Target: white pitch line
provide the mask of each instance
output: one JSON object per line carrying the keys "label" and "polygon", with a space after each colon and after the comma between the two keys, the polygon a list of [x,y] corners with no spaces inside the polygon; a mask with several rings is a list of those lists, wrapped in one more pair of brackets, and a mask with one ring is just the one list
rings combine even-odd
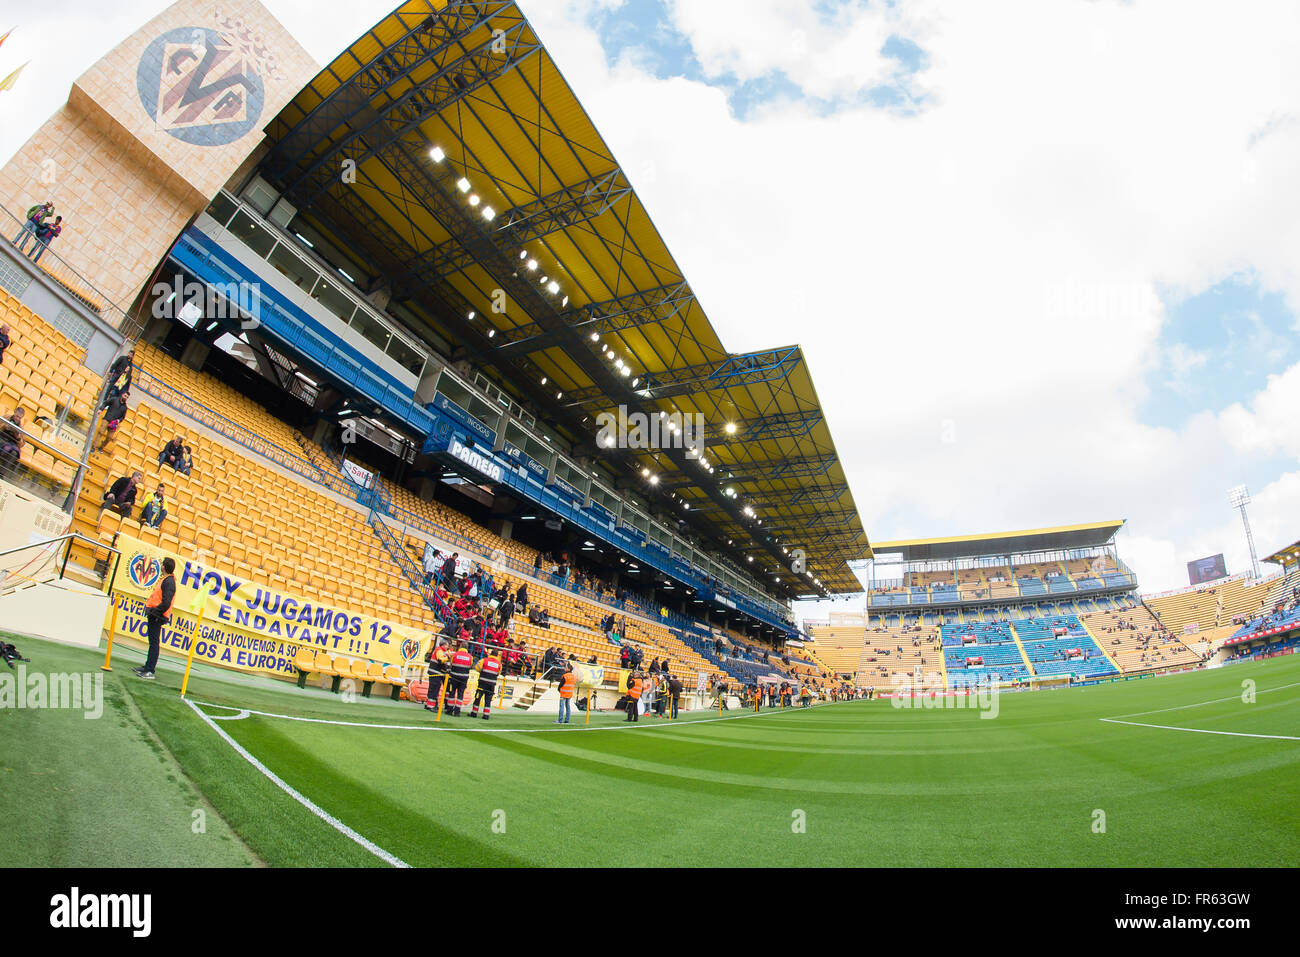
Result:
{"label": "white pitch line", "polygon": [[[667,720],[657,723],[629,722],[627,727],[621,723],[594,727],[582,725],[562,728],[548,727],[513,728],[463,727],[435,725],[401,725],[372,722],[360,722],[331,719],[314,718],[246,709],[242,709],[243,714],[291,721],[348,727],[440,732],[481,733],[544,733],[561,732],[565,733],[611,731],[653,730],[741,719],[785,714],[785,711],[766,711],[759,713],[748,712],[724,717],[678,721]],[[796,708],[789,709],[790,713],[804,712],[832,704],[828,703],[813,705],[810,709]],[[212,707],[229,707],[201,701],[196,703]]]}
{"label": "white pitch line", "polygon": [[[410,865],[381,848],[328,813],[276,775],[235,740],[209,716],[202,711],[193,701],[186,699],[186,704],[241,756],[279,788],[306,808],[323,821],[368,851],[394,867],[409,869]],[[249,712],[241,711],[240,717],[246,717]]]}
{"label": "white pitch line", "polygon": [[[1200,702],[1141,712],[1132,713],[1116,716],[1116,718],[1135,717],[1181,710],[1213,704],[1241,700],[1241,694]],[[1300,687],[1300,682],[1296,682],[1285,685],[1258,690],[1255,694],[1262,694]],[[1115,720],[1104,718],[1100,720]]]}
{"label": "white pitch line", "polygon": [[1100,718],[1103,722],[1120,724],[1150,728],[1216,735],[1300,741],[1300,736],[1275,735],[1202,729],[1198,729],[1133,722],[1109,718]]}

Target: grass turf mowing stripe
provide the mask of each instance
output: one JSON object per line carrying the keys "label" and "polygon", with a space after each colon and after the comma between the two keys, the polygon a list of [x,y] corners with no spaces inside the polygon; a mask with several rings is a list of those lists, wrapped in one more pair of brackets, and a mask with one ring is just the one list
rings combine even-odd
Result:
{"label": "grass turf mowing stripe", "polygon": [[313,802],[281,779],[237,742],[210,717],[191,701],[187,701],[188,706],[243,758],[279,788],[323,821],[391,866],[402,868],[411,866],[400,859],[386,851],[326,812]]}

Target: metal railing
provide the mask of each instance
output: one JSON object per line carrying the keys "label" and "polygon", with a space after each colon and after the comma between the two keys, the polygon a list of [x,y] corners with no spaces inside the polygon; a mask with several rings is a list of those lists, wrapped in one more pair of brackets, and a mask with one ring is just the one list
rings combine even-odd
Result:
{"label": "metal railing", "polygon": [[[56,580],[61,580],[65,577],[72,547],[75,542],[83,542],[96,551],[105,551],[120,558],[121,552],[116,547],[95,540],[76,532],[70,532],[53,538],[0,550],[0,561],[11,555],[17,554],[34,549],[49,550],[45,560],[51,560],[60,565]],[[40,573],[30,571],[30,564],[20,569],[0,568],[0,590],[6,591],[10,589],[14,578],[36,583],[49,579],[38,579],[33,576]],[[61,562],[58,557],[60,548],[49,549],[64,543]],[[118,561],[114,561],[112,581],[115,581]],[[111,583],[104,591],[111,591]]]}

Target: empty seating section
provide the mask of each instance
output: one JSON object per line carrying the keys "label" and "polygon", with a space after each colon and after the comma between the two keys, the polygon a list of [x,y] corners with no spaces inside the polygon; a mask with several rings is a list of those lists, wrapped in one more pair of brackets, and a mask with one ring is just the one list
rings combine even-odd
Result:
{"label": "empty seating section", "polygon": [[1037,677],[1067,674],[1078,678],[1110,676],[1116,673],[1116,669],[1088,633],[1077,616],[1071,614],[1048,618],[1031,618],[1014,621],[1011,626],[1023,646],[1025,655]]}
{"label": "empty seating section", "polygon": [[[119,531],[167,547],[247,581],[260,583],[414,627],[429,627],[432,616],[386,552],[360,512],[328,495],[322,488],[299,483],[257,457],[245,455],[146,401],[137,401],[107,452],[93,454],[74,521],[84,534],[106,540]],[[135,513],[160,481],[165,485],[168,515],[160,529],[150,529],[110,511],[96,514],[108,483],[138,469],[144,475]],[[156,462],[159,448],[176,433],[186,435],[194,452],[194,470],[188,478]]]}
{"label": "empty seating section", "polygon": [[[3,396],[5,416],[16,406],[23,405],[28,411],[28,423],[41,416],[54,422],[65,407],[69,413],[69,424],[83,432],[90,418],[101,384],[101,376],[83,366],[85,350],[35,314],[17,299],[0,289],[0,324],[9,323],[11,343],[0,366],[0,392]],[[28,431],[38,431],[29,426]]]}
{"label": "empty seating section", "polygon": [[883,688],[904,685],[914,688],[940,688],[944,686],[942,657],[936,629],[918,624],[887,625],[874,618],[866,633],[858,673],[857,684],[861,687]]}
{"label": "empty seating section", "polygon": [[942,626],[940,633],[949,687],[955,689],[974,686],[1011,682],[1028,678],[1030,673],[1008,625],[1002,622],[983,624],[959,624]]}
{"label": "empty seating section", "polygon": [[1127,604],[1083,615],[1081,619],[1091,633],[1116,662],[1124,674],[1160,668],[1187,666],[1198,663],[1202,658],[1178,638],[1163,627],[1143,604],[1130,600]]}
{"label": "empty seating section", "polygon": [[[196,403],[265,440],[293,453],[297,449],[292,428],[260,405],[214,377],[189,368],[157,348],[142,342],[136,346],[135,363],[146,375],[137,378],[137,389],[150,390],[149,376],[168,387],[183,393]],[[198,417],[203,424],[225,433],[206,417]]]}
{"label": "empty seating section", "polygon": [[857,673],[863,652],[865,635],[865,620],[860,616],[833,615],[825,625],[810,625],[810,632],[816,643],[804,649],[822,669],[831,674],[852,676]]}

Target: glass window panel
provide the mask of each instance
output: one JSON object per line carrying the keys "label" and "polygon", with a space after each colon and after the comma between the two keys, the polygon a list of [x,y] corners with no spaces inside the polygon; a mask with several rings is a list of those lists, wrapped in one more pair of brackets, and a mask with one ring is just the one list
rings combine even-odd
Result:
{"label": "glass window panel", "polygon": [[244,211],[240,209],[231,220],[229,228],[232,233],[262,258],[266,258],[277,243],[277,236],[269,230],[259,224]]}
{"label": "glass window panel", "polygon": [[319,272],[295,253],[291,244],[281,241],[267,258],[269,263],[275,267],[280,273],[301,288],[310,290],[319,277]]}

